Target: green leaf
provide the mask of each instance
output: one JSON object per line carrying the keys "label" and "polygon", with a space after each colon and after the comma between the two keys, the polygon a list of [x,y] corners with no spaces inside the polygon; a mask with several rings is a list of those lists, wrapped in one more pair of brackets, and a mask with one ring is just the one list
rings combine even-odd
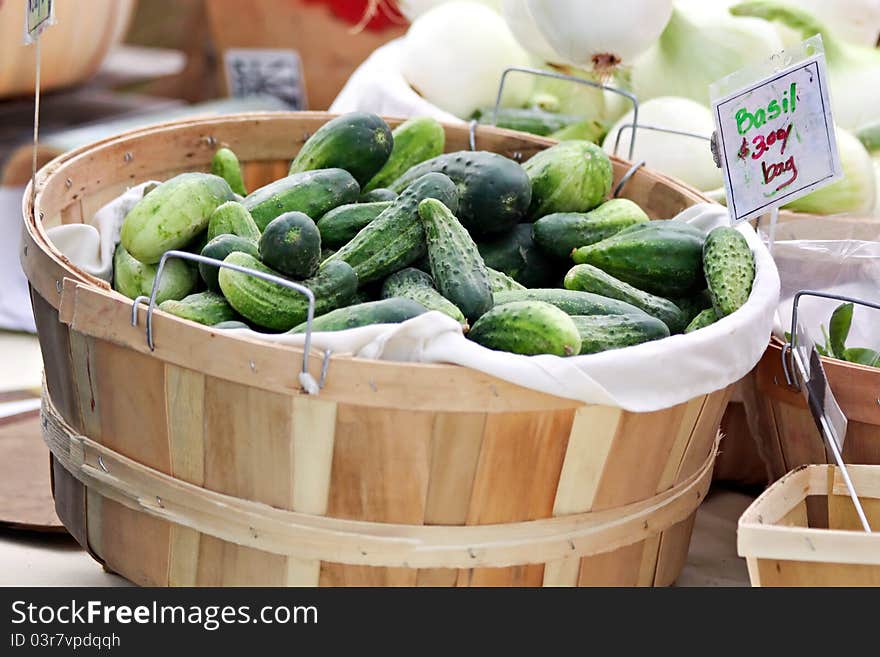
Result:
{"label": "green leaf", "polygon": [[828,357],[829,355],[826,349],[820,345],[816,344],[815,347],[817,352],[822,356]]}
{"label": "green leaf", "polygon": [[784,332],[784,336],[787,342],[790,343],[792,342],[792,336],[790,332]]}
{"label": "green leaf", "polygon": [[851,327],[854,307],[853,303],[846,303],[840,305],[832,314],[830,322],[830,351],[837,359],[844,359],[846,348],[845,343],[849,335]]}
{"label": "green leaf", "polygon": [[880,353],[871,349],[863,348],[847,348],[844,352],[844,360],[855,363],[875,367],[880,367]]}
{"label": "green leaf", "polygon": [[825,341],[824,348],[821,349],[820,353],[827,356],[832,353],[831,342],[829,337],[828,332],[824,324],[821,324],[820,327],[822,333]]}

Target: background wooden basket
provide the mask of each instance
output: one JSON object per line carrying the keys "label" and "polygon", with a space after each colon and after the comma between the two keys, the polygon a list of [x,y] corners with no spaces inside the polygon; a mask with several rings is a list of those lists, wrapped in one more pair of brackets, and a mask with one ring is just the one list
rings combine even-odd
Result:
{"label": "background wooden basket", "polygon": [[[687,552],[694,513],[709,484],[718,425],[730,390],[721,390],[655,413],[633,413],[541,394],[458,366],[380,362],[333,355],[325,388],[316,397],[304,394],[296,381],[302,350],[239,338],[159,312],[154,317],[155,352],[145,345],[143,306],[138,328],[130,325],[131,302],[65,261],[44,236],[46,226],[81,221],[133,183],[207,167],[217,144],[228,144],[241,157],[250,189],[286,174],[288,159],[329,115],[318,113],[268,113],[184,121],[139,130],[74,151],[50,163],[38,175],[35,207],[26,193],[22,263],[31,285],[34,311],[46,365],[44,434],[53,452],[54,493],[59,516],[78,541],[111,568],[140,585],[667,585],[678,576]],[[623,190],[653,217],[669,217],[703,198],[695,191],[641,168]],[[480,126],[476,147],[526,159],[553,141]],[[448,151],[468,148],[468,127],[446,126]],[[613,164],[618,181],[629,166],[618,159]],[[310,369],[317,378],[322,359],[314,357]]]}

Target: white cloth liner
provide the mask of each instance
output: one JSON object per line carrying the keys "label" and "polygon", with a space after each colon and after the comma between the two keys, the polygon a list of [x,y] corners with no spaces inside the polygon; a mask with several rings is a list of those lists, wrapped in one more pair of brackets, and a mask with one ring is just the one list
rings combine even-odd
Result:
{"label": "white cloth liner", "polygon": [[[739,227],[756,256],[756,277],[750,299],[740,310],[708,327],[687,335],[680,335],[619,350],[568,358],[546,355],[528,357],[489,350],[465,338],[457,321],[441,313],[433,311],[399,324],[374,325],[345,331],[313,334],[313,348],[361,357],[393,361],[460,364],[537,391],[580,401],[613,406],[638,413],[666,408],[728,386],[746,375],[758,361],[766,348],[778,302],[780,282],[774,261],[750,225],[744,223]],[[64,225],[48,230],[49,239],[77,266],[108,281],[111,277],[112,254],[119,239],[119,228],[129,209],[152,183],[145,183],[131,189],[99,210],[89,225]],[[701,204],[685,210],[677,218],[707,230],[730,222],[726,208],[715,204]],[[295,346],[302,346],[305,335],[265,334],[245,329],[233,329],[228,332]]]}

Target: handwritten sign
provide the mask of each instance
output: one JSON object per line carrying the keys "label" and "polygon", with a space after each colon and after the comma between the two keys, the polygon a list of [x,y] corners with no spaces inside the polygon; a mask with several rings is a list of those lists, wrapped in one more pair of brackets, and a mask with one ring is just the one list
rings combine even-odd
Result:
{"label": "handwritten sign", "polygon": [[723,168],[729,209],[734,223],[753,218],[793,201],[842,177],[829,99],[824,54],[820,52],[775,72],[755,83],[713,100],[720,158]]}
{"label": "handwritten sign", "polygon": [[229,96],[240,97],[263,94],[274,96],[284,101],[294,110],[306,110],[306,100],[300,55],[294,50],[284,49],[230,49],[225,52],[224,59]]}
{"label": "handwritten sign", "polygon": [[53,0],[25,0],[25,43],[31,43],[50,25],[54,22],[54,4]]}

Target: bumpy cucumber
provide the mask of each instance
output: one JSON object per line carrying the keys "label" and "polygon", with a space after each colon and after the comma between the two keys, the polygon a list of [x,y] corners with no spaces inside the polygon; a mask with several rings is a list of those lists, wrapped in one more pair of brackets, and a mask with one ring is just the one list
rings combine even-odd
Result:
{"label": "bumpy cucumber", "polygon": [[259,229],[263,230],[271,220],[286,212],[299,211],[314,219],[319,218],[337,206],[357,201],[360,190],[357,182],[348,171],[338,168],[330,168],[291,174],[254,191],[244,199],[243,204],[250,212]]}
{"label": "bumpy cucumber", "polygon": [[707,308],[699,313],[687,326],[684,332],[686,334],[699,330],[715,323],[719,318],[714,308]]}
{"label": "bumpy cucumber", "polygon": [[398,194],[386,188],[378,188],[361,194],[358,201],[360,203],[370,203],[384,201],[394,201],[398,196]]}
{"label": "bumpy cucumber", "polygon": [[259,242],[260,260],[271,268],[296,279],[303,279],[313,275],[316,271],[321,260],[321,237],[317,227],[310,217],[300,212],[289,212],[281,215],[270,222],[264,230]]}
{"label": "bumpy cucumber", "polygon": [[[332,311],[314,319],[312,327],[313,332],[332,332],[376,324],[399,323],[427,312],[426,308],[411,299],[405,298],[389,298],[384,300],[361,303]],[[304,333],[307,329],[304,321],[289,332],[294,333]]]}
{"label": "bumpy cucumber", "polygon": [[541,249],[533,240],[531,224],[524,223],[516,226],[504,235],[490,241],[482,241],[478,243],[478,249],[488,267],[504,273],[526,287],[538,287],[556,285],[565,270]]}
{"label": "bumpy cucumber", "polygon": [[573,267],[566,275],[564,281],[564,288],[571,290],[578,290],[592,293],[626,302],[639,308],[648,314],[664,322],[670,332],[677,333],[683,330],[687,324],[684,314],[672,301],[647,293],[619,280],[594,266],[586,264],[581,264]]}
{"label": "bumpy cucumber", "polygon": [[[220,287],[229,304],[241,315],[257,325],[276,330],[288,330],[307,319],[308,301],[305,295],[275,283],[229,269],[222,268],[219,275]],[[343,262],[329,262],[324,264],[315,276],[300,283],[311,290],[315,297],[315,315],[323,314],[349,303],[357,290],[357,278],[353,270]],[[240,252],[232,252],[224,262],[271,274],[279,275],[251,256]]]}
{"label": "bumpy cucumber", "polygon": [[212,213],[209,219],[207,234],[208,242],[223,234],[232,234],[256,242],[260,239],[260,230],[243,204],[236,201],[229,201],[217,207]]}
{"label": "bumpy cucumber", "polygon": [[468,333],[468,338],[490,349],[525,355],[552,354],[559,356],[571,356],[580,353],[581,341],[579,333],[571,317],[551,304],[538,301],[518,301],[496,306],[480,317]]}
{"label": "bumpy cucumber", "polygon": [[184,173],[160,184],[142,198],[125,217],[121,230],[121,242],[128,253],[141,262],[149,264],[158,262],[166,251],[183,247],[207,227],[210,215],[221,204],[234,198],[233,193],[226,181],[218,176],[202,173]]}
{"label": "bumpy cucumber", "polygon": [[380,117],[373,114],[354,112],[337,117],[321,126],[305,143],[291,164],[289,173],[293,174],[306,171],[338,167],[349,171],[361,186],[365,185],[385,164],[392,152],[393,140],[390,128]]}
{"label": "bumpy cucumber", "polygon": [[737,229],[726,226],[713,229],[706,239],[703,251],[703,262],[705,277],[714,309],[719,317],[724,317],[734,312],[747,302],[752,289],[755,276],[755,263],[754,256],[744,236]]}
{"label": "bumpy cucumber", "polygon": [[[113,286],[115,290],[132,299],[142,295],[150,295],[158,268],[158,264],[145,264],[133,258],[121,243],[116,247],[113,263],[114,267]],[[198,275],[195,268],[182,259],[168,259],[164,267],[161,280],[157,291],[156,303],[171,299],[181,299],[190,293],[196,286]]]}
{"label": "bumpy cucumber", "polygon": [[605,315],[573,316],[572,319],[578,330],[581,338],[580,354],[591,354],[613,349],[617,349],[667,337],[671,334],[665,323],[654,317],[640,315]]}
{"label": "bumpy cucumber", "polygon": [[392,131],[393,141],[393,148],[389,157],[382,167],[364,187],[365,192],[387,187],[414,166],[443,153],[445,142],[445,130],[433,117],[414,117],[406,121]]}
{"label": "bumpy cucumber", "polygon": [[465,325],[467,324],[465,316],[457,306],[438,292],[430,275],[420,270],[410,267],[393,274],[386,279],[382,288],[382,297],[386,299],[395,297],[412,299],[427,309],[440,311]]}
{"label": "bumpy cucumber", "polygon": [[570,315],[589,315],[646,314],[642,311],[629,303],[587,292],[553,288],[538,288],[514,291],[500,292],[494,294],[495,306],[516,301],[532,300],[549,303]]}
{"label": "bumpy cucumber", "polygon": [[[229,254],[237,251],[248,254],[257,259],[260,253],[256,244],[245,238],[230,234],[222,234],[211,240],[201,251],[201,255],[216,260],[223,261]],[[199,274],[209,290],[219,292],[220,288],[218,280],[220,267],[206,264],[199,263],[198,268]]]}
{"label": "bumpy cucumber", "polygon": [[427,249],[433,279],[440,293],[455,304],[470,321],[474,321],[491,308],[494,302],[488,271],[475,243],[451,211],[441,202],[434,199],[424,199],[419,205],[419,212],[425,232]]}
{"label": "bumpy cucumber", "polygon": [[531,182],[532,192],[529,215],[534,220],[551,213],[566,212],[586,212],[598,206],[610,192],[613,175],[612,165],[607,154],[598,145],[585,141],[572,140],[560,143],[533,156],[523,166]]}
{"label": "bumpy cucumber", "polygon": [[697,233],[652,222],[648,222],[625,229],[613,236],[592,245],[581,247],[572,253],[575,264],[590,264],[599,268],[617,278],[646,292],[665,297],[686,295],[704,287],[702,256],[704,239]]}
{"label": "bumpy cucumber", "polygon": [[324,246],[337,249],[347,243],[357,235],[357,233],[393,204],[389,201],[378,201],[380,202],[346,204],[333,209],[318,220],[317,225],[321,235],[321,239]]}
{"label": "bumpy cucumber", "polygon": [[491,234],[505,232],[524,219],[531,200],[531,184],[523,168],[515,162],[499,154],[483,151],[458,151],[437,156],[411,168],[388,187],[399,194],[422,176],[431,172],[443,173],[453,180],[460,189],[460,206],[456,214],[465,227],[473,234]]}
{"label": "bumpy cucumber", "polygon": [[221,177],[226,180],[233,192],[242,196],[246,196],[247,192],[244,183],[240,164],[238,158],[232,150],[226,147],[222,147],[216,151],[212,159],[211,166],[211,173]]}
{"label": "bumpy cucumber", "polygon": [[490,283],[493,293],[507,291],[523,290],[527,288],[520,284],[506,274],[504,273],[487,267]]}
{"label": "bumpy cucumber", "polygon": [[533,236],[535,241],[543,251],[559,259],[568,259],[574,249],[593,244],[616,234],[628,226],[649,221],[648,217],[638,205],[627,199],[618,198],[606,201],[592,211],[585,213],[553,213],[542,217],[533,224]]}
{"label": "bumpy cucumber", "polygon": [[207,325],[215,325],[221,322],[234,320],[235,312],[222,295],[212,291],[203,292],[189,295],[180,300],[167,300],[159,304],[159,309],[182,318]]}
{"label": "bumpy cucumber", "polygon": [[454,211],[458,206],[458,192],[455,184],[446,175],[430,172],[406,189],[393,204],[366,226],[349,242],[337,251],[328,261],[340,260],[348,263],[354,268],[361,284],[379,280],[417,261],[426,254],[425,236],[418,210],[419,203],[426,198],[435,198]]}

